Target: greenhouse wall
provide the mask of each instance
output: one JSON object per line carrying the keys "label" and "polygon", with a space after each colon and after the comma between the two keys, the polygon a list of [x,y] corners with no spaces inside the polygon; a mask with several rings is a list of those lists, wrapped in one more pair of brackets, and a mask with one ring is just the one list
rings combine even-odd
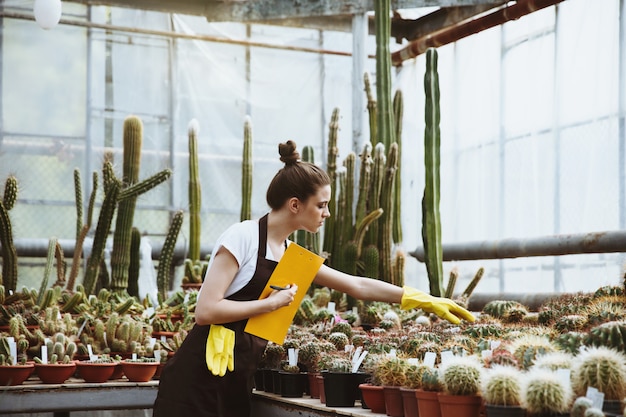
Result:
{"label": "greenhouse wall", "polygon": [[[236,23],[208,23],[203,17],[161,13],[63,2],[63,22],[52,30],[39,29],[22,1],[2,1],[0,180],[14,174],[21,184],[18,203],[11,213],[15,238],[72,239],[76,235],[73,170],[79,168],[88,199],[92,172],[100,170],[105,156],[111,153],[116,169],[121,171],[122,124],[127,115],[137,114],[145,124],[141,175],[142,179],[165,168],[174,169],[172,179],[139,198],[135,224],[149,241],[162,241],[174,210],[187,209],[187,128],[193,118],[200,124],[199,151],[202,192],[202,245],[207,249],[225,228],[239,220],[244,119],[251,116],[254,146],[253,218],[267,211],[264,192],[279,165],[277,144],[291,139],[314,148],[316,164],[326,165],[328,126],[333,109],[340,108],[339,159],[345,158],[363,138],[353,138],[355,111],[367,121],[367,108],[353,109],[352,92],[364,88],[353,84],[352,34],[348,33]],[[441,211],[443,244],[619,230],[626,229],[624,120],[625,22],[619,0],[600,1],[570,0],[438,49],[441,92]],[[576,292],[621,282],[624,272],[624,253],[445,262],[444,273],[457,269],[461,291],[481,266],[486,272],[476,292]],[[402,193],[402,221],[404,240],[396,249],[409,252],[421,246],[421,199],[423,191],[424,58],[420,56],[395,69],[392,88],[404,92],[404,110],[401,163]],[[41,259],[21,258],[19,285],[37,286],[43,263]],[[406,283],[428,289],[425,266],[409,256],[406,267]],[[366,37],[366,70],[375,76],[375,38]],[[187,223],[181,231],[181,240],[186,241]],[[368,140],[369,128],[363,123],[363,136]],[[392,40],[391,51],[402,47]]]}

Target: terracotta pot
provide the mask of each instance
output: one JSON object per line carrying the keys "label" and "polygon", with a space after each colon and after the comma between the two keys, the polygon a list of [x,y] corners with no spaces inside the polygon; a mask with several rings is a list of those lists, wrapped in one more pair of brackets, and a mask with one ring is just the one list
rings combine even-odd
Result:
{"label": "terracotta pot", "polygon": [[404,417],[404,412],[403,401],[399,386],[383,386],[383,390],[385,402],[385,406],[386,414],[391,417]]}
{"label": "terracotta pot", "polygon": [[34,366],[31,362],[23,365],[8,365],[0,366],[0,386],[11,386],[20,385],[30,377],[34,370]]}
{"label": "terracotta pot", "polygon": [[61,363],[49,364],[44,364],[34,363],[35,371],[40,380],[45,384],[62,384],[72,376],[76,369],[76,363],[74,362],[65,364]]}
{"label": "terracotta pot", "polygon": [[159,380],[160,378],[161,373],[165,365],[165,362],[159,362],[155,373],[153,377],[151,378],[154,380]]}
{"label": "terracotta pot", "polygon": [[323,377],[321,374],[317,375],[316,374],[316,379],[318,387],[319,394],[319,398],[321,403],[325,404],[326,400],[325,396],[324,381]]}
{"label": "terracotta pot", "polygon": [[159,364],[158,362],[130,362],[126,360],[121,362],[122,369],[125,375],[129,381],[134,382],[145,382],[150,381],[156,372]]}
{"label": "terracotta pot", "polygon": [[421,389],[417,389],[415,393],[417,400],[419,417],[441,417],[441,411],[438,398],[438,392],[434,391],[425,391]]}
{"label": "terracotta pot", "polygon": [[307,372],[307,377],[309,381],[309,393],[311,398],[315,399],[319,399],[320,397],[320,388],[316,378],[320,374],[316,372]]}
{"label": "terracotta pot", "polygon": [[385,400],[383,389],[383,387],[369,384],[369,383],[359,385],[363,398],[372,413],[377,413],[382,414],[386,413]]}
{"label": "terracotta pot", "polygon": [[109,379],[110,380],[115,380],[120,379],[124,377],[124,373],[120,362],[116,362],[116,365],[112,374]]}
{"label": "terracotta pot", "polygon": [[443,393],[439,393],[438,396],[441,413],[441,417],[479,417],[482,406],[482,397],[478,395],[451,395]]}
{"label": "terracotta pot", "polygon": [[403,405],[404,411],[404,417],[418,417],[419,415],[417,405],[417,399],[415,395],[416,389],[401,387],[400,391],[402,398]]}
{"label": "terracotta pot", "polygon": [[104,362],[102,363],[98,362],[78,361],[76,364],[78,376],[89,383],[102,383],[107,381],[113,374],[117,365],[115,362]]}

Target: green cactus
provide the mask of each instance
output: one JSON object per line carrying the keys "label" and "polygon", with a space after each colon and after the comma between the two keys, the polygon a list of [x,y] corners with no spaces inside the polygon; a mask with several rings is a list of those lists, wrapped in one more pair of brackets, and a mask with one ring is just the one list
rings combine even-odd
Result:
{"label": "green cactus", "polygon": [[530,371],[527,376],[527,380],[524,386],[524,404],[527,411],[533,415],[556,415],[568,413],[572,399],[572,393],[568,386],[553,372],[540,369]]}
{"label": "green cactus", "polygon": [[394,199],[393,197],[394,183],[396,175],[398,156],[398,148],[396,143],[392,143],[390,146],[385,168],[385,172],[380,200],[383,211],[381,218],[379,221],[380,227],[378,245],[380,253],[380,265],[381,269],[380,273],[380,277],[387,282],[393,282],[392,253],[391,245],[393,240],[392,236],[393,230],[393,205]]}
{"label": "green cactus", "polygon": [[605,347],[591,347],[577,355],[576,365],[572,368],[572,388],[577,396],[582,396],[586,395],[588,387],[594,387],[604,394],[605,400],[623,400],[626,396],[626,356],[621,352],[611,348]]}
{"label": "green cactus", "polygon": [[[100,212],[97,226],[94,237],[91,254],[88,259],[84,277],[83,285],[87,294],[93,294],[96,288],[97,279],[99,275],[100,269],[103,259],[106,240],[110,230],[113,217],[117,206],[118,196],[120,189],[120,183],[115,179],[105,182],[105,195]],[[106,160],[103,171],[106,172],[110,167],[110,162]]]}
{"label": "green cactus", "polygon": [[510,406],[520,406],[522,402],[523,386],[521,379],[521,373],[515,368],[508,366],[501,366],[488,370],[485,374],[483,379],[481,392],[486,403],[491,405]]}
{"label": "green cactus", "polygon": [[406,371],[409,363],[404,359],[399,357],[390,356],[383,359],[374,370],[372,378],[380,383],[380,385],[387,386],[406,386]]}
{"label": "green cactus", "polygon": [[377,102],[372,90],[371,82],[370,78],[370,74],[366,72],[364,75],[364,90],[366,94],[367,100],[367,106],[369,121],[370,141],[371,147],[375,147],[378,142],[377,121]]}
{"label": "green cactus", "polygon": [[131,241],[130,258],[128,278],[128,284],[127,291],[130,296],[133,297],[139,298],[139,284],[138,284],[140,272],[140,261],[141,255],[140,250],[141,238],[141,234],[138,228],[134,227],[131,230]]}
{"label": "green cactus", "polygon": [[251,202],[252,200],[253,170],[252,129],[251,118],[247,116],[244,123],[244,137],[242,161],[242,202],[240,216],[240,221],[248,220],[252,218]]}
{"label": "green cactus", "polygon": [[18,259],[13,240],[13,235],[11,222],[8,211],[13,208],[17,199],[18,189],[17,178],[11,175],[7,179],[5,183],[5,187],[2,201],[0,201],[0,245],[3,262],[2,269],[2,283],[7,291],[15,291],[17,287],[18,273]]}
{"label": "green cactus", "polygon": [[[337,162],[338,152],[337,141],[339,126],[339,108],[334,108],[329,126],[329,135],[327,159],[327,172],[330,178],[331,190],[330,200],[328,204],[328,209],[331,214],[331,216],[325,220],[324,227],[324,233],[323,250],[332,256],[334,252],[336,235],[335,227],[336,202],[335,204],[336,194],[335,187],[337,176]],[[334,259],[330,258],[330,264],[332,265]]]}
{"label": "green cactus", "polygon": [[480,363],[472,356],[456,357],[449,362],[442,370],[441,376],[445,392],[451,395],[476,395],[480,392],[482,372]]}
{"label": "green cactus", "polygon": [[587,346],[598,347],[607,347],[615,349],[619,351],[626,351],[626,321],[609,321],[611,322],[604,323],[594,327],[588,332],[584,340],[584,344]]}
{"label": "green cactus", "polygon": [[[402,189],[401,175],[397,174],[395,177],[394,188],[394,200],[393,205],[394,209],[393,222],[393,242],[397,245],[401,244],[403,239],[402,235],[401,218],[401,187]],[[403,112],[403,99],[401,90],[396,90],[393,101],[393,105],[395,126],[395,142],[398,147],[397,173],[401,173],[401,160],[400,155],[402,155],[401,136],[402,132]]]}
{"label": "green cactus", "polygon": [[167,292],[169,291],[171,268],[175,246],[181,226],[183,222],[183,211],[181,210],[175,213],[172,219],[166,239],[165,239],[159,259],[157,275],[157,285],[160,302],[162,302],[167,299]]}
{"label": "green cactus", "polygon": [[395,140],[395,136],[391,89],[391,55],[390,51],[391,19],[390,0],[381,0],[375,2],[374,12],[376,45],[376,80],[377,116],[377,141],[384,144],[387,150]]}
{"label": "green cactus", "polygon": [[[383,182],[386,162],[385,147],[382,143],[378,143],[374,148],[373,157],[373,162],[371,174],[370,189],[368,197],[368,210],[371,211],[381,207],[380,205]],[[378,246],[379,232],[379,220],[371,223],[368,229],[365,240],[365,244],[368,245],[372,244]]]}
{"label": "green cactus", "polygon": [[[116,224],[111,255],[111,284],[114,291],[126,291],[128,284],[128,272],[130,261],[131,232],[136,204],[136,197],[131,197],[120,201],[118,206]],[[121,182],[123,189],[138,184],[139,177],[143,136],[143,124],[138,116],[129,116],[124,120],[123,129],[123,175]]]}
{"label": "green cactus", "polygon": [[67,282],[66,287],[69,291],[73,291],[80,267],[84,241],[92,225],[93,213],[98,186],[98,173],[93,171],[92,178],[92,184],[88,207],[86,224],[82,223],[83,214],[82,189],[79,170],[75,168],[74,173],[75,195],[75,202],[77,214],[77,235],[75,244],[71,270]]}
{"label": "green cactus", "polygon": [[430,47],[426,52],[426,72],[424,80],[426,100],[425,107],[425,131],[424,135],[425,157],[425,184],[422,202],[422,238],[424,247],[425,261],[429,279],[430,293],[434,296],[443,296],[443,261],[441,235],[441,222],[439,209],[440,195],[440,132],[439,83],[437,69],[437,50]]}
{"label": "green cactus", "polygon": [[197,122],[194,118],[189,124],[188,129],[189,176],[188,183],[189,217],[189,258],[194,261],[200,259],[201,253],[201,188],[198,158],[198,139],[199,127]]}
{"label": "green cactus", "polygon": [[355,217],[355,223],[358,225],[366,215],[368,211],[368,201],[369,191],[371,187],[371,180],[373,160],[371,155],[372,151],[372,145],[368,142],[366,142],[359,156],[360,160],[359,183],[359,192],[357,202]]}

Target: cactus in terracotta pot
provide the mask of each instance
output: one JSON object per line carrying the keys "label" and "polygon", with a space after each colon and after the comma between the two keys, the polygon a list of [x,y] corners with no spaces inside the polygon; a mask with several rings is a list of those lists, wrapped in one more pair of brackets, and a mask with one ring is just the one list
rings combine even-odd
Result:
{"label": "cactus in terracotta pot", "polygon": [[620,401],[626,397],[626,355],[614,349],[605,347],[592,347],[580,353],[577,358],[572,370],[572,386],[577,396],[583,396],[586,394],[588,387],[594,387],[604,394],[605,400],[618,400]]}
{"label": "cactus in terracotta pot", "polygon": [[483,379],[481,392],[486,403],[491,405],[510,406],[521,406],[523,399],[522,375],[520,371],[513,367],[507,366],[497,366],[486,371]]}
{"label": "cactus in terracotta pot", "polygon": [[445,392],[451,395],[477,395],[480,391],[481,386],[482,368],[479,361],[473,356],[455,357],[450,359],[442,369],[441,374],[443,384]]}
{"label": "cactus in terracotta pot", "polygon": [[528,371],[523,392],[524,406],[530,415],[545,415],[564,414],[569,412],[572,402],[572,394],[571,385],[559,378],[555,372],[549,371],[542,369],[537,369]]}

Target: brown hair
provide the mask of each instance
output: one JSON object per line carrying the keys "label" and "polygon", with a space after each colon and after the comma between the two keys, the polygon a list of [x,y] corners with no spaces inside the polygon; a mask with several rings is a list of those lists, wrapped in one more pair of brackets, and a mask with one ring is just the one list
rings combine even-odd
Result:
{"label": "brown hair", "polygon": [[304,202],[311,196],[317,193],[320,187],[330,184],[330,178],[326,172],[315,164],[298,160],[300,156],[296,149],[296,143],[290,140],[285,143],[279,144],[279,148],[280,160],[285,163],[284,167],[278,171],[272,180],[267,190],[266,196],[266,200],[271,209],[280,209],[289,198],[295,197]]}

